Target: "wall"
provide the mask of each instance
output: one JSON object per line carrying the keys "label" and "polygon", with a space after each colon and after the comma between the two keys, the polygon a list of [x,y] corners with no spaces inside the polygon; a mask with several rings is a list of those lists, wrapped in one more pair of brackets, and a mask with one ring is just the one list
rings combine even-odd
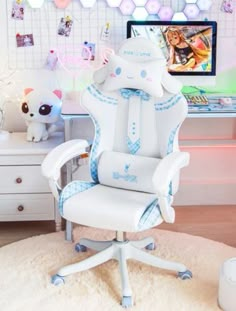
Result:
{"label": "wall", "polygon": [[[66,10],[60,10],[55,8],[53,1],[45,0],[44,6],[40,9],[30,10],[26,2],[25,9],[25,17],[24,22],[10,19],[11,7],[11,1],[4,0],[0,12],[1,29],[4,29],[1,39],[0,60],[0,75],[12,74],[11,80],[12,84],[4,90],[4,94],[10,96],[6,101],[6,128],[12,131],[25,131],[25,126],[18,111],[18,104],[22,95],[22,90],[26,87],[39,87],[62,88],[65,98],[69,96],[71,91],[78,91],[85,86],[80,74],[75,77],[75,71],[69,72],[60,68],[55,71],[51,71],[45,68],[46,58],[50,49],[59,48],[65,52],[78,50],[81,43],[85,41],[96,43],[96,57],[91,72],[87,73],[87,84],[90,80],[92,71],[101,64],[102,50],[106,47],[117,48],[122,40],[126,37],[126,22],[131,16],[122,16],[118,8],[108,8],[105,0],[98,0],[92,9],[83,9],[78,0],[72,0],[71,4]],[[196,119],[188,118],[181,129],[180,134],[182,149],[191,152],[191,162],[189,167],[184,169],[181,178],[181,186],[175,202],[177,204],[236,204],[236,197],[235,193],[236,179],[235,161],[236,151],[235,141],[236,135],[236,123],[234,118],[224,118],[200,118]],[[214,0],[209,11],[203,11],[197,19],[217,20],[218,24],[217,73],[217,81],[216,86],[208,91],[224,93],[236,93],[236,60],[235,56],[236,46],[236,18],[235,11],[231,14],[223,13],[220,9],[222,0]],[[74,121],[73,130],[73,137],[83,137],[88,138],[93,136],[93,126],[90,120]],[[69,16],[73,19],[73,30],[69,38],[61,37],[56,35],[59,18]],[[28,33],[33,33],[35,41],[34,47],[16,48],[15,37],[17,33],[23,34]],[[109,41],[101,41],[101,34],[102,28],[108,21],[110,25],[111,36]],[[182,9],[184,1],[171,1],[159,0],[164,5],[171,5],[176,12]]]}

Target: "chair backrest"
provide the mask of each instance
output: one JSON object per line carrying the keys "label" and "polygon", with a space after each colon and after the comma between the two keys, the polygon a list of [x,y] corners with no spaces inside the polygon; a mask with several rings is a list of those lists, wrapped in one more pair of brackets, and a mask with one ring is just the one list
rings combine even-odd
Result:
{"label": "chair backrest", "polygon": [[[181,93],[181,84],[172,76],[168,74],[163,57],[159,49],[155,46],[150,41],[143,38],[135,38],[131,39],[127,39],[122,45],[117,55],[112,55],[108,63],[94,75],[95,84],[91,85],[83,92],[81,100],[82,104],[90,114],[94,122],[95,128],[95,135],[90,160],[91,174],[94,181],[99,182],[98,169],[98,160],[103,151],[110,151],[140,157],[160,159],[171,152],[179,150],[178,139],[178,135],[179,129],[187,114],[187,104],[185,99]],[[111,157],[110,161],[114,161]]]}

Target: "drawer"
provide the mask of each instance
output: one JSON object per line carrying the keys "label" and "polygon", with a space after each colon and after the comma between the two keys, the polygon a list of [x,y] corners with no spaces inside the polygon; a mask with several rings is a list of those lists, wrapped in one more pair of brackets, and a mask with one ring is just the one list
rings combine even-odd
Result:
{"label": "drawer", "polygon": [[0,195],[0,221],[15,221],[38,220],[54,220],[55,216],[54,201],[53,196],[50,194],[24,195],[16,194],[14,195]]}
{"label": "drawer", "polygon": [[45,193],[50,192],[48,181],[41,173],[41,165],[35,166],[0,166],[0,193]]}

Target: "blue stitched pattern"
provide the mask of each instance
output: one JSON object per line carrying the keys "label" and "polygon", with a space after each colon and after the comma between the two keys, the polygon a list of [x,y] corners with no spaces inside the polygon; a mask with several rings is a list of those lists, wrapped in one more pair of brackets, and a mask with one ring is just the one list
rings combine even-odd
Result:
{"label": "blue stitched pattern", "polygon": [[177,104],[182,97],[183,96],[177,95],[170,98],[170,99],[164,102],[160,103],[155,103],[154,106],[156,111],[161,111],[166,110],[172,107]]}
{"label": "blue stitched pattern", "polygon": [[128,148],[131,154],[136,154],[136,152],[140,149],[140,145],[141,143],[140,138],[134,143],[133,144],[128,136],[127,138],[127,142]]}
{"label": "blue stitched pattern", "polygon": [[97,157],[99,142],[100,144],[101,132],[100,127],[97,121],[91,116],[95,126],[95,135],[94,140],[92,146],[90,158],[90,172],[92,179],[96,182],[98,182],[98,178],[97,161]]}
{"label": "blue stitched pattern", "polygon": [[169,137],[168,141],[167,150],[167,154],[172,153],[173,151],[173,145],[174,139],[176,135],[176,133],[180,125],[181,124],[177,125],[177,127],[172,130]]}
{"label": "blue stitched pattern", "polygon": [[96,183],[83,181],[73,181],[67,185],[62,191],[60,195],[59,202],[59,210],[61,215],[63,216],[63,206],[66,200],[78,193],[85,191],[90,188],[96,185]]}
{"label": "blue stitched pattern", "polygon": [[141,100],[146,100],[147,102],[150,98],[150,95],[147,93],[141,90],[137,89],[133,89],[123,88],[124,89],[120,89],[120,93],[123,98],[128,99],[132,96],[137,96],[141,98]]}
{"label": "blue stitched pattern", "polygon": [[[178,126],[171,131],[168,141],[167,152],[167,154],[169,154],[173,152],[173,145],[174,139],[176,135],[176,133],[179,127],[180,127],[180,123]],[[170,182],[169,187],[169,193],[171,196],[173,192],[171,191],[173,190],[172,187],[172,182]]]}
{"label": "blue stitched pattern", "polygon": [[92,85],[87,88],[87,89],[91,95],[100,101],[102,101],[104,103],[108,104],[117,105],[118,101],[113,97],[106,96],[102,93],[93,85]]}
{"label": "blue stitched pattern", "polygon": [[138,229],[139,231],[148,229],[156,225],[161,220],[161,214],[160,209],[158,203],[158,199],[155,199],[147,208],[143,214],[138,224]]}

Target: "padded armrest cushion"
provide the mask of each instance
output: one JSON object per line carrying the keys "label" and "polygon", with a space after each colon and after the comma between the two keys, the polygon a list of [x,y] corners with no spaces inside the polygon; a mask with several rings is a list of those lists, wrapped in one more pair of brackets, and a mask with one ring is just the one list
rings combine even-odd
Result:
{"label": "padded armrest cushion", "polygon": [[41,166],[42,175],[49,179],[51,178],[52,179],[56,180],[58,179],[60,175],[60,171],[63,165],[68,161],[81,154],[86,152],[86,149],[89,145],[87,141],[85,140],[78,139],[74,139],[69,141],[68,141],[61,144],[49,152],[45,158]]}
{"label": "padded armrest cushion", "polygon": [[98,177],[101,184],[113,187],[145,192],[151,193],[155,193],[155,191],[152,180],[154,172],[160,161],[160,159],[152,158],[141,156],[110,151],[104,151],[101,155],[98,164]]}
{"label": "padded armrest cushion", "polygon": [[175,175],[179,173],[181,169],[189,164],[189,157],[190,159],[189,153],[185,152],[177,151],[169,154],[161,160],[153,175],[153,182],[155,190],[155,194],[156,193],[160,196],[167,196],[168,194],[169,188],[168,188],[170,183]]}

